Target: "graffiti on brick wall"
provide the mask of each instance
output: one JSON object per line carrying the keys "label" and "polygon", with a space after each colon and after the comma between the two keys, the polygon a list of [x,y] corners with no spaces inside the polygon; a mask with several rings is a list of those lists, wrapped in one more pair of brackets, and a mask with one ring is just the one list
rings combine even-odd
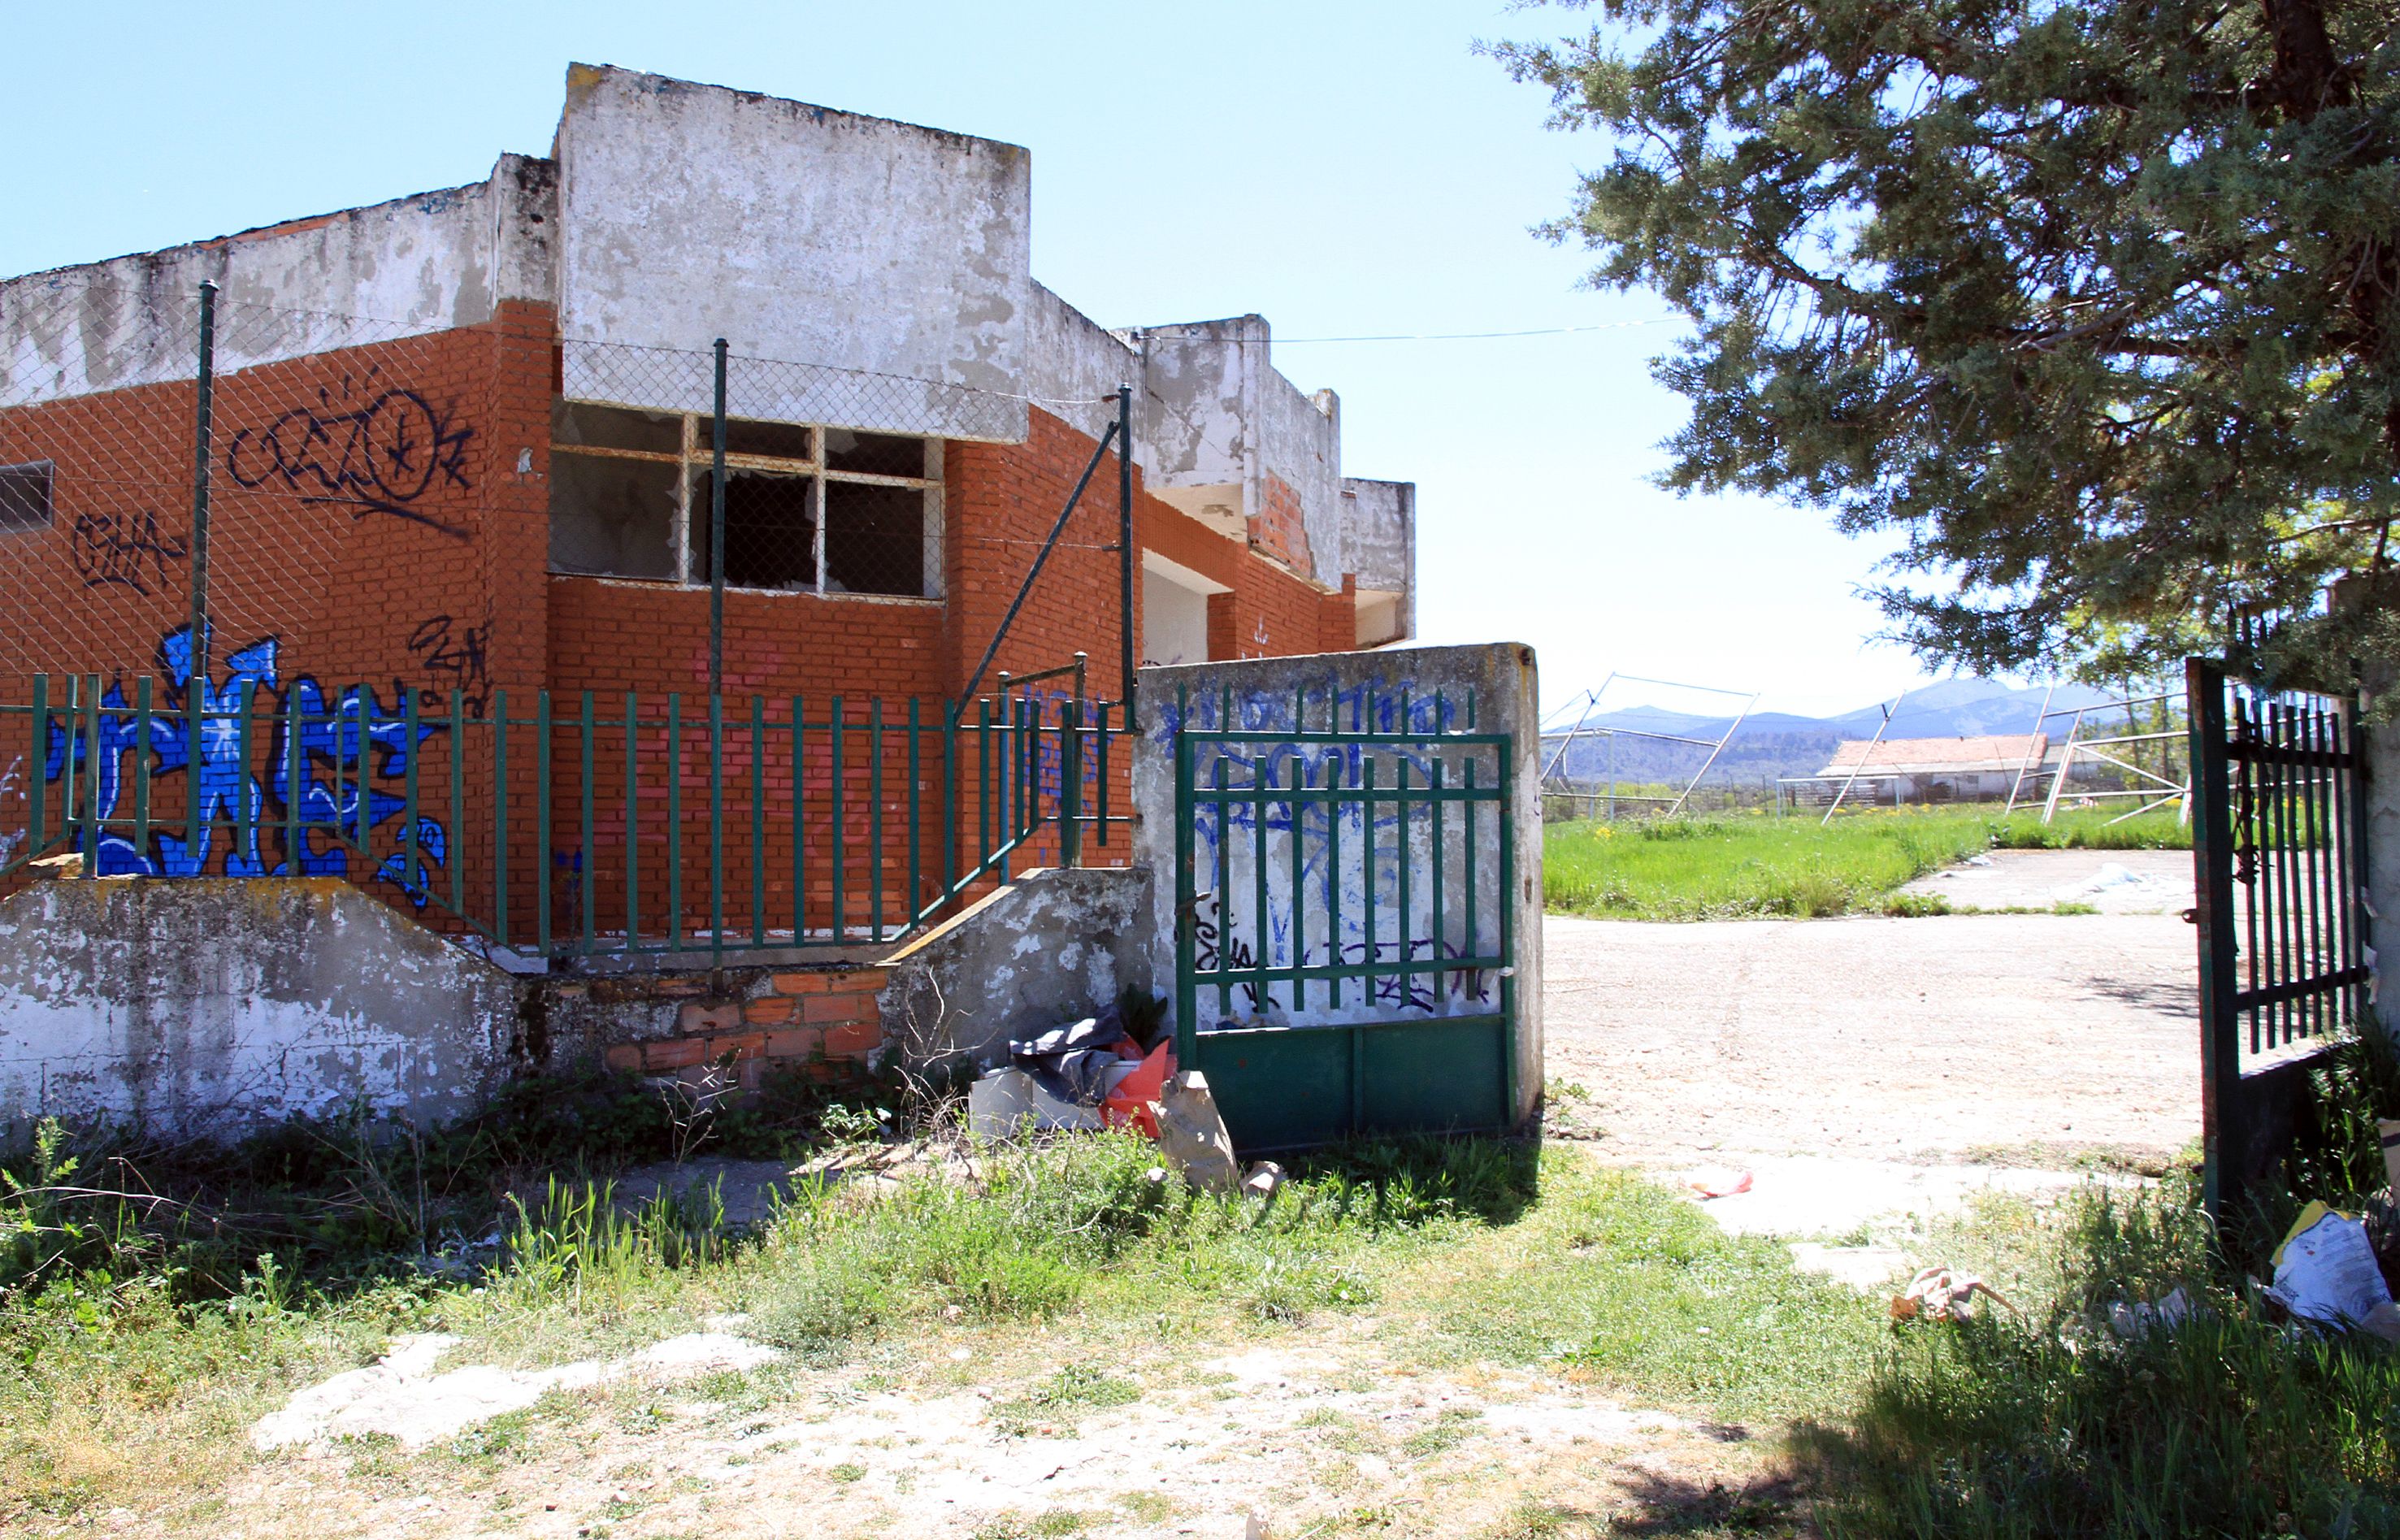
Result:
{"label": "graffiti on brick wall", "polygon": [[[488,706],[491,691],[488,651],[491,628],[489,620],[480,625],[464,624],[448,614],[434,615],[417,625],[405,642],[407,651],[421,672],[436,682],[417,689],[420,713],[447,712],[449,691],[459,693],[463,711],[479,717]],[[404,695],[409,687],[395,678],[395,693]]]}
{"label": "graffiti on brick wall", "polygon": [[470,539],[470,531],[437,515],[428,505],[447,488],[469,489],[467,448],[475,432],[412,388],[386,388],[360,404],[351,402],[372,386],[375,370],[363,381],[346,376],[339,388],[320,388],[315,403],[286,410],[263,429],[244,429],[233,436],[224,460],[230,478],[242,488],[279,487],[297,493],[306,503],[348,507],[358,519],[379,513],[423,525],[457,539]]}
{"label": "graffiti on brick wall", "polygon": [[85,587],[125,586],[144,596],[168,589],[170,567],[179,567],[189,559],[188,541],[184,536],[161,533],[157,513],[79,513],[71,526],[71,555],[77,573]]}
{"label": "graffiti on brick wall", "polygon": [[[278,641],[265,638],[226,655],[222,677],[193,677],[189,627],[168,632],[157,650],[170,699],[146,721],[149,772],[154,791],[179,774],[199,802],[203,825],[196,846],[189,838],[188,812],[152,829],[145,850],[122,827],[128,786],[137,778],[145,728],[120,680],[103,690],[96,728],[88,715],[50,722],[43,776],[50,784],[75,778],[101,819],[119,821],[98,838],[96,871],[102,876],[197,876],[211,871],[233,877],[348,875],[352,856],[341,839],[383,828],[406,813],[406,797],[383,788],[404,781],[412,754],[446,724],[420,721],[414,743],[398,702],[387,709],[372,688],[353,687],[333,699],[312,676],[279,680]],[[265,777],[247,759],[239,715],[247,695],[257,729],[272,723]],[[430,895],[397,852],[380,863],[372,876],[398,886],[421,908]],[[439,821],[420,815],[416,831],[420,860],[439,865],[445,860],[449,834]],[[204,717],[196,745],[182,703],[196,692]],[[301,825],[293,841],[287,822],[295,811]]]}

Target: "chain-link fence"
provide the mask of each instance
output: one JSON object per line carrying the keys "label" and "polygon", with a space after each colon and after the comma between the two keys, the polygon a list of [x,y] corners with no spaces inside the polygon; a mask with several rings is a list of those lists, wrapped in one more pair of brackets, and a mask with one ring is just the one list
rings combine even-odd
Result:
{"label": "chain-link fence", "polygon": [[[938,680],[895,691],[863,670],[847,707],[752,694],[764,681],[727,675],[714,713],[699,681],[720,682],[713,577],[731,591],[935,599],[943,594],[943,443],[952,438],[1023,439],[1028,399],[863,371],[557,339],[545,311],[507,307],[479,324],[409,323],[292,309],[242,291],[174,293],[82,275],[34,276],[0,288],[0,877],[48,857],[95,875],[346,875],[447,928],[535,951],[652,951],[889,939],[976,873],[1073,856],[1083,829],[1104,846],[1124,772],[1106,749],[1119,725],[1066,701],[972,702],[951,715]],[[678,628],[709,616],[708,674],[696,678],[683,632],[636,627],[560,641],[549,587],[552,573],[636,580],[665,599]]]}

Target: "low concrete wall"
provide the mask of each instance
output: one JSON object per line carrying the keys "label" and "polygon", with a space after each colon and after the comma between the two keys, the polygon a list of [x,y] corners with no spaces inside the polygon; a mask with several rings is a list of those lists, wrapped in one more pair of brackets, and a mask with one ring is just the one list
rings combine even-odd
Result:
{"label": "low concrete wall", "polygon": [[885,1041],[917,1061],[964,1053],[988,1065],[1004,1056],[1006,1041],[1101,1011],[1127,987],[1152,988],[1151,872],[1138,867],[1031,870],[886,960],[890,981],[880,997]]}
{"label": "low concrete wall", "polygon": [[[1248,732],[1369,729],[1383,731],[1466,730],[1474,731],[1512,735],[1507,778],[1513,797],[1513,893],[1500,893],[1497,817],[1485,816],[1471,852],[1454,812],[1444,834],[1449,906],[1436,923],[1430,884],[1420,880],[1410,902],[1405,946],[1412,958],[1488,952],[1498,906],[1507,903],[1514,926],[1518,1119],[1531,1116],[1542,1084],[1542,847],[1536,672],[1531,647],[1506,643],[1290,657],[1143,670],[1132,787],[1136,860],[1157,874],[1151,901],[1153,973],[1169,993],[1175,974],[1175,740],[1186,704],[1194,727],[1217,727],[1230,700],[1233,728]],[[1339,840],[1340,869],[1321,819],[1302,819],[1298,864],[1307,876],[1299,947],[1312,963],[1335,951],[1354,961],[1365,957],[1370,942],[1358,920],[1366,907],[1356,826]],[[1293,944],[1291,820],[1271,800],[1264,835],[1268,917],[1257,926],[1238,899],[1253,891],[1251,830],[1242,819],[1226,852],[1236,911],[1226,945],[1253,948],[1276,967],[1288,963]],[[1461,974],[1439,1000],[1428,988],[1368,1002],[1356,986],[1338,1008],[1317,984],[1293,1010],[1286,985],[1273,989],[1276,1021],[1299,1025],[1425,1017],[1492,1010],[1490,974]],[[1239,757],[1275,767],[1278,784],[1289,786],[1294,765],[1306,765],[1318,785],[1338,748],[1269,742],[1243,747]],[[1379,911],[1388,916],[1397,894],[1394,824],[1378,816]],[[1407,837],[1419,871],[1430,861],[1431,818],[1422,802],[1411,809]],[[1468,757],[1428,741],[1407,757],[1442,762],[1453,787]],[[1463,897],[1471,882],[1481,897],[1480,939],[1468,937]],[[1331,906],[1318,893],[1330,881],[1340,885],[1342,934],[1326,935]],[[1375,956],[1394,961],[1404,943],[1385,929],[1375,938]],[[1485,786],[1496,770],[1487,749],[1478,760]],[[1229,784],[1248,785],[1248,770],[1236,767]],[[1203,917],[1214,927],[1227,924],[1220,907]],[[1204,1032],[1216,1025],[1212,1011],[1197,1024]]]}
{"label": "low concrete wall", "polygon": [[518,1035],[516,983],[340,879],[105,879],[42,882],[0,901],[0,1129],[17,1135],[34,1115],[127,1122],[172,1137],[236,1135],[252,1124],[297,1112],[328,1113],[358,1098],[427,1123],[464,1113],[506,1073]]}

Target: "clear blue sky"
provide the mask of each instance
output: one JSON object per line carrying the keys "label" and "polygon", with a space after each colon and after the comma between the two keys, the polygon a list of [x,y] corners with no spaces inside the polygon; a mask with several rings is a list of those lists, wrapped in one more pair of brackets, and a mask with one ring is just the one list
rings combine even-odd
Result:
{"label": "clear blue sky", "polygon": [[[1580,290],[1585,254],[1543,244],[1528,227],[1565,208],[1576,168],[1602,158],[1597,140],[1545,130],[1546,100],[1470,50],[1476,38],[1532,35],[1575,18],[1484,0],[1320,0],[1104,7],[1028,3],[457,5],[145,4],[12,7],[10,89],[0,95],[0,274],[68,265],[483,178],[498,151],[547,152],[570,59],[638,68],[1011,141],[1033,152],[1035,275],[1105,325],[1155,323],[1260,311],[1284,338],[1589,326],[1663,318],[1656,298]],[[1683,406],[1646,373],[1672,328],[1646,325],[1513,340],[1276,345],[1276,364],[1304,389],[1331,386],[1344,401],[1346,470],[1420,484],[1421,628],[1427,641],[1523,639],[1539,648],[1546,701],[1558,702],[1615,671],[1766,690],[1766,708],[1817,713],[1858,707],[1919,676],[1904,651],[1870,641],[1880,618],[1854,593],[1881,551],[1834,535],[1820,513],[1743,499],[1677,499],[1648,484]]]}

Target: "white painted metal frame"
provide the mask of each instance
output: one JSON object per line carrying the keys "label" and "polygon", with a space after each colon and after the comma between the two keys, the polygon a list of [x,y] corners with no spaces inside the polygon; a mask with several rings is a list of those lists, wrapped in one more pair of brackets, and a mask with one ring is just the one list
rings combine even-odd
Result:
{"label": "white painted metal frame", "polygon": [[[1617,801],[1668,805],[1666,816],[1676,816],[1746,720],[1761,693],[1629,675],[1613,671],[1597,688],[1585,690],[1552,714],[1540,729],[1543,744],[1557,743],[1542,767],[1542,794],[1581,801],[1589,805],[1605,800],[1609,805],[1608,817],[1614,822]],[[1560,773],[1572,744],[1579,739],[1599,738],[1612,741],[1618,736],[1686,744],[1709,750],[1705,760],[1672,798],[1616,793],[1613,778],[1607,794],[1578,792]],[[1725,734],[1716,741],[1629,729],[1588,726],[1609,688],[1620,680],[1630,684],[1643,684],[1739,699],[1744,702]],[[1568,713],[1575,713],[1575,725],[1562,730],[1551,725],[1564,720]]]}

